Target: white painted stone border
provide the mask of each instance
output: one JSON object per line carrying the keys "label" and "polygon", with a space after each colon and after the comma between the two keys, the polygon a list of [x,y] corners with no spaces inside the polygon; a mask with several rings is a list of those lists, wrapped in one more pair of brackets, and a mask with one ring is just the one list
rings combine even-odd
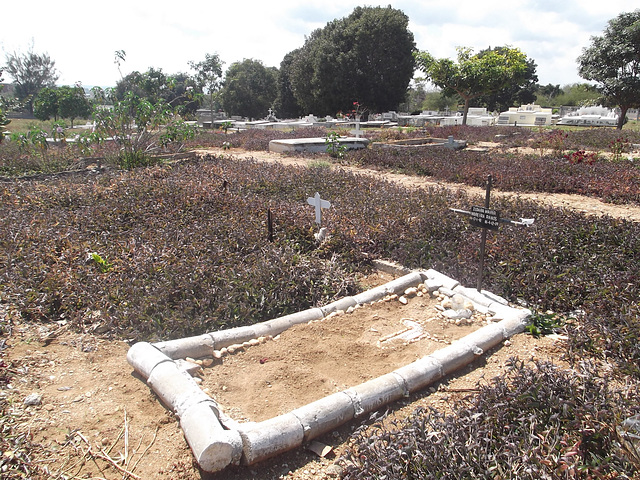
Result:
{"label": "white painted stone border", "polygon": [[[469,363],[503,341],[524,330],[530,311],[509,306],[505,300],[490,293],[464,287],[455,280],[431,269],[426,271],[412,272],[385,284],[351,297],[346,297],[323,307],[314,308],[253,325],[208,333],[203,335],[155,343],[139,342],[128,349],[127,360],[136,372],[142,376],[164,404],[180,418],[180,425],[198,463],[204,471],[213,472],[222,470],[232,464],[253,464],[292,449],[351,420],[420,390]],[[492,314],[495,322],[485,326],[448,346],[396,370],[338,393],[333,394],[279,416],[260,422],[237,423],[223,414],[215,400],[205,393],[191,376],[178,366],[177,360],[187,357],[195,358],[212,356],[214,350],[270,335],[274,336],[294,325],[320,319],[336,311],[379,300],[390,294],[397,294],[424,282],[432,292],[436,290],[448,295],[460,294],[473,303],[478,311]]]}

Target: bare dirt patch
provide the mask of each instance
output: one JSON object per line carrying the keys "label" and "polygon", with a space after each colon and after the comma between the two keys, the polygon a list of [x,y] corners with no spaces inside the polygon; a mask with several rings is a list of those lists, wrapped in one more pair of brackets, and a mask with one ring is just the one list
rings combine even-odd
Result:
{"label": "bare dirt patch", "polygon": [[432,353],[480,327],[485,321],[484,316],[478,315],[457,325],[446,320],[436,308],[437,300],[427,295],[411,298],[405,306],[394,300],[367,305],[348,313],[333,316],[306,324],[294,326],[272,340],[249,348],[245,351],[223,357],[220,363],[204,370],[202,386],[218,401],[227,415],[237,420],[263,421],[302,406],[306,404],[385,374]]}

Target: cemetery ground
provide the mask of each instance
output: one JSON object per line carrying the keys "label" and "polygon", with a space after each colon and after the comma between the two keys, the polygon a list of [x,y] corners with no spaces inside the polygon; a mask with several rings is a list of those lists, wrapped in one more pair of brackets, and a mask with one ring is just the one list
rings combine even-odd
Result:
{"label": "cemetery ground", "polygon": [[[338,478],[341,471],[336,462],[349,444],[349,437],[360,422],[354,421],[315,440],[308,448],[295,450],[253,466],[230,467],[216,475],[199,472],[176,418],[133,371],[126,361],[128,342],[104,339],[98,335],[73,333],[62,326],[15,324],[7,341],[6,361],[15,366],[10,397],[13,401],[8,413],[22,430],[30,432],[33,443],[43,447],[31,453],[36,464],[48,469],[51,478],[231,479],[236,480],[290,478],[295,480]],[[416,360],[481,326],[484,321],[476,316],[472,323],[460,326],[447,322],[427,305],[435,300],[426,297],[413,297],[406,306],[396,300],[362,307],[349,314],[291,329],[277,339],[224,358],[203,369],[203,387],[208,387],[228,415],[239,421],[260,421],[375,377]],[[419,407],[449,411],[454,401],[477,391],[477,387],[508,370],[515,356],[532,365],[536,361],[549,361],[562,366],[562,337],[519,334],[505,345],[495,349],[458,373],[445,378],[424,391],[382,409],[379,414],[387,424],[405,417]],[[376,344],[378,340],[391,333],[406,330],[403,319],[421,320],[430,336],[413,343],[389,339],[383,349]],[[372,287],[390,280],[393,275],[378,273],[363,279],[363,285]],[[35,391],[42,395],[42,404],[27,407],[22,401]],[[332,449],[323,458],[318,453],[325,447]]]}
{"label": "cemetery ground", "polygon": [[[354,442],[351,436],[362,422],[354,421],[316,440],[332,450],[323,457],[310,449],[300,449],[250,467],[232,467],[218,474],[204,474],[197,469],[175,416],[165,408],[126,362],[125,356],[130,344],[91,330],[79,332],[62,323],[24,322],[11,305],[0,304],[3,325],[9,323],[7,338],[2,340],[3,360],[12,389],[1,391],[9,406],[7,423],[17,426],[11,435],[28,434],[34,447],[29,453],[33,462],[49,472],[48,478],[101,478],[218,479],[282,478],[305,479],[338,478],[343,472],[337,461]],[[259,420],[310,400],[309,393],[327,394],[341,389],[349,382],[360,382],[376,376],[393,362],[408,363],[430,349],[460,337],[475,325],[453,325],[440,319],[432,309],[430,298],[413,297],[406,306],[394,301],[359,308],[355,312],[292,330],[258,348],[223,358],[222,363],[243,370],[241,375],[219,369],[221,377],[209,375],[221,362],[204,367],[203,386],[219,393],[221,405],[233,418]],[[550,361],[561,367],[568,367],[565,358],[567,348],[565,335],[535,337],[521,333],[461,371],[408,398],[385,408],[365,424],[381,421],[387,426],[410,415],[418,406],[450,412],[455,401],[474,394],[495,377],[505,375],[518,357],[534,369],[539,361]],[[634,221],[640,220],[640,207],[633,204],[610,204],[593,197],[535,192],[517,195],[551,207]],[[342,165],[338,168],[387,179],[413,189],[435,186],[481,194],[483,189],[386,171],[367,171],[360,167]],[[392,343],[384,351],[376,344],[384,334],[404,329],[403,319],[432,319],[424,325],[431,335],[412,344]],[[212,153],[297,166],[311,165],[322,160],[225,149],[208,150]],[[330,348],[330,354],[341,360],[324,365],[315,348],[309,348],[309,340],[320,336]],[[358,278],[362,289],[389,281],[391,274],[376,272]],[[28,406],[22,401],[35,391],[43,395],[38,405]],[[14,450],[3,452],[4,459],[22,455],[18,444]],[[610,368],[604,360],[598,367]],[[311,364],[307,370],[299,370],[306,363]],[[496,197],[509,193],[494,191]],[[484,320],[475,318],[476,326]]]}

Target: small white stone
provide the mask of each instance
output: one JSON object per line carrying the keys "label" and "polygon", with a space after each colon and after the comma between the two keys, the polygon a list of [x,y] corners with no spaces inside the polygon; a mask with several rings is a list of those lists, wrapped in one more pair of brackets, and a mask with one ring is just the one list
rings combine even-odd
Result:
{"label": "small white stone", "polygon": [[419,290],[415,287],[410,287],[406,289],[403,296],[410,297],[417,295],[418,291]]}
{"label": "small white stone", "polygon": [[404,296],[402,296],[398,298],[398,300],[399,302],[404,305],[408,304],[408,301],[406,297]]}

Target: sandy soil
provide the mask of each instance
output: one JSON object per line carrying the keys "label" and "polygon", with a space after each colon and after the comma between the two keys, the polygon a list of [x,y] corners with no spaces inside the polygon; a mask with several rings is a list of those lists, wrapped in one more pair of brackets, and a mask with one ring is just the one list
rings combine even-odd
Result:
{"label": "sandy soil", "polygon": [[[127,343],[71,332],[64,326],[21,325],[8,306],[0,305],[0,314],[15,318],[11,334],[4,341],[3,360],[9,365],[13,376],[10,389],[0,390],[0,397],[10,404],[10,412],[43,448],[35,460],[48,470],[50,478],[232,479],[315,479],[334,478],[340,474],[335,462],[347,445],[349,436],[359,423],[354,421],[316,440],[332,450],[323,458],[305,447],[253,466],[231,467],[219,474],[206,474],[197,469],[175,416],[165,408],[126,362]],[[264,419],[394,369],[434,350],[482,325],[485,319],[477,315],[470,325],[453,325],[441,320],[432,298],[415,297],[405,306],[396,301],[358,308],[355,312],[293,329],[266,343],[224,358],[203,370],[202,387],[218,400],[227,414],[238,421]],[[455,399],[473,392],[478,384],[500,375],[514,355],[524,360],[545,359],[561,362],[561,339],[546,337],[537,339],[521,333],[456,374],[388,408],[388,421],[408,415],[418,406],[449,407]],[[596,214],[606,214],[640,221],[640,208],[608,205],[591,198],[570,196],[520,194],[538,201]],[[225,151],[220,153],[290,164],[305,164],[306,160],[267,153]],[[383,173],[389,179],[418,187],[430,184],[430,180]],[[406,332],[409,327],[422,329],[419,341],[408,342],[392,335]],[[387,274],[379,274],[362,280],[364,285],[375,286],[393,278]],[[40,405],[28,406],[22,402],[32,393],[41,395]]]}
{"label": "sandy soil", "polygon": [[[12,364],[15,375],[10,389],[2,392],[12,404],[11,414],[22,420],[21,428],[30,431],[34,442],[41,444],[46,451],[39,460],[48,470],[52,478],[123,478],[123,472],[131,472],[128,478],[187,479],[205,478],[245,480],[256,478],[322,479],[335,477],[340,471],[334,463],[346,446],[349,435],[359,424],[356,420],[316,440],[332,450],[323,458],[307,449],[300,449],[249,467],[231,467],[217,474],[205,474],[197,469],[175,416],[165,408],[126,362],[127,343],[69,332],[65,327],[18,325],[8,339],[5,362]],[[358,308],[354,312],[296,327],[265,343],[223,358],[202,370],[202,385],[220,404],[227,415],[238,421],[260,421],[392,370],[444,346],[485,324],[484,316],[475,315],[467,325],[456,325],[444,320],[436,308],[437,300],[425,296],[412,298],[406,306],[395,300]],[[418,406],[448,408],[453,400],[474,390],[478,383],[500,375],[512,356],[528,359],[559,358],[560,350],[552,338],[537,339],[521,334],[452,377],[447,378],[427,390],[389,407],[389,421],[408,415]],[[372,286],[389,281],[393,276],[380,274],[364,280]],[[34,392],[42,396],[41,405],[25,406],[22,401]]]}

